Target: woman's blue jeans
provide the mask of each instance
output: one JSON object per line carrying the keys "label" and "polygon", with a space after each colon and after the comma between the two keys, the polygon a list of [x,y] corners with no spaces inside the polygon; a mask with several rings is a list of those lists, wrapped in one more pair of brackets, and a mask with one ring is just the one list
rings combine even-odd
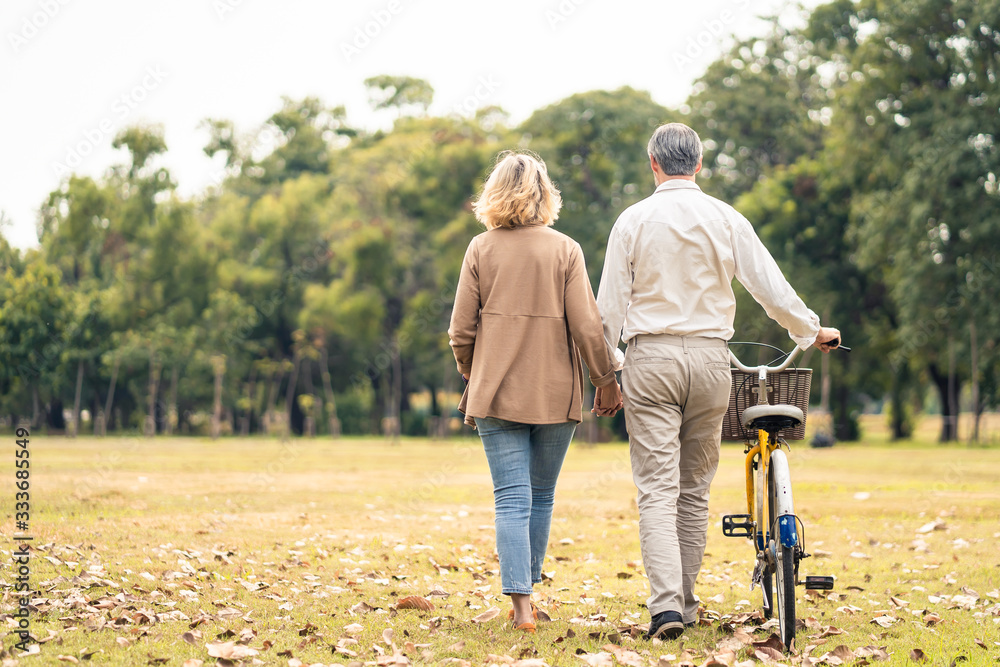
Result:
{"label": "woman's blue jeans", "polygon": [[548,541],[556,482],[569,445],[576,428],[576,422],[540,425],[526,424],[491,418],[476,418],[477,429],[482,440],[490,469],[494,488],[496,536],[503,594],[531,594],[533,583],[539,583]]}

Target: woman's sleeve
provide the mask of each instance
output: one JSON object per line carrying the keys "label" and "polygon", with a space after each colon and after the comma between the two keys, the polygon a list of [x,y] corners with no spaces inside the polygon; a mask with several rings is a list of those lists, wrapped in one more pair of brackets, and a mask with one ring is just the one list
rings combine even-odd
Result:
{"label": "woman's sleeve", "polygon": [[478,251],[475,238],[469,245],[462,266],[449,328],[450,345],[457,362],[458,371],[466,376],[471,373],[474,350],[480,315],[480,291],[478,269]]}
{"label": "woman's sleeve", "polygon": [[615,372],[617,362],[605,339],[602,322],[586,269],[583,253],[579,244],[574,243],[567,271],[564,301],[566,315],[571,334],[589,369],[592,383],[599,387],[607,386],[616,381]]}

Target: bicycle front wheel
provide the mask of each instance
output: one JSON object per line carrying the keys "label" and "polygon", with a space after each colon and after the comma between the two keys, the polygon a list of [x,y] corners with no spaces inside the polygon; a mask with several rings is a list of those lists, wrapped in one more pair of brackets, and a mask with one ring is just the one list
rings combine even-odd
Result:
{"label": "bicycle front wheel", "polygon": [[772,609],[776,609],[779,622],[780,638],[786,649],[791,649],[795,633],[796,618],[795,607],[795,552],[797,544],[797,538],[787,462],[782,452],[778,451],[772,455],[768,479],[768,497],[770,528],[769,548],[774,557],[773,580],[771,575],[766,576],[767,586],[764,593],[771,593]]}

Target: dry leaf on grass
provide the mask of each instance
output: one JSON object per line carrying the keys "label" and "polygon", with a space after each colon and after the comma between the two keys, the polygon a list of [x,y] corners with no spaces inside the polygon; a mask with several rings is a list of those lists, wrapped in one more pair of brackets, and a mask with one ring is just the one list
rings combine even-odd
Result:
{"label": "dry leaf on grass", "polygon": [[942,617],[935,613],[929,613],[923,617],[923,621],[928,627],[932,627],[942,621]]}
{"label": "dry leaf on grass", "polygon": [[591,667],[614,667],[614,662],[611,654],[604,652],[598,653],[590,653],[578,654],[577,657]]}
{"label": "dry leaf on grass", "polygon": [[403,598],[402,598],[397,602],[396,609],[398,610],[415,609],[425,611],[430,611],[434,609],[434,605],[430,601],[423,597],[419,596],[408,596]]}
{"label": "dry leaf on grass", "polygon": [[877,647],[868,645],[868,646],[861,647],[853,651],[857,659],[865,658],[871,658],[877,661],[887,661],[890,657],[885,647]]}
{"label": "dry leaf on grass", "polygon": [[884,628],[887,628],[898,622],[898,619],[894,617],[884,615],[873,618],[870,622],[878,625]]}
{"label": "dry leaf on grass", "polygon": [[489,621],[497,617],[500,613],[500,609],[495,607],[489,609],[482,613],[472,618],[471,621],[475,623],[484,623]]}
{"label": "dry leaf on grass", "polygon": [[247,646],[233,642],[215,642],[206,645],[210,657],[222,658],[232,660],[241,660],[245,658],[256,656],[258,651]]}
{"label": "dry leaf on grass", "polygon": [[756,642],[752,642],[753,649],[762,649],[766,648],[776,651],[780,654],[784,651],[785,647],[781,640],[777,634],[772,633],[766,640]]}
{"label": "dry leaf on grass", "polygon": [[[348,625],[344,627],[344,632],[345,632],[351,635],[361,634],[364,630],[364,626],[358,623],[354,623]],[[300,635],[302,634],[300,631]]]}
{"label": "dry leaf on grass", "polygon": [[754,655],[757,659],[768,663],[783,660],[784,656],[781,652],[769,647],[762,647],[764,648],[759,648],[754,651]]}
{"label": "dry leaf on grass", "polygon": [[909,655],[910,659],[916,662],[922,662],[928,660],[925,654],[920,648],[915,648],[910,651]]}

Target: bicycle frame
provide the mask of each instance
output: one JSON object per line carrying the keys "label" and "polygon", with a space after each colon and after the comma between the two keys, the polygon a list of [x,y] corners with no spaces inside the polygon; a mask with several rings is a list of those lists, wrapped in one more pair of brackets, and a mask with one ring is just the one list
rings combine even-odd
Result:
{"label": "bicycle frame", "polygon": [[[781,460],[776,460],[773,472],[777,489],[790,489],[791,483],[789,478],[787,461],[779,448],[780,442],[776,434],[768,434],[764,429],[758,430],[756,444],[748,448],[745,461],[747,512],[751,517],[758,517],[765,523],[770,515],[766,486],[772,466],[772,458],[778,456]],[[769,371],[777,372],[786,369],[794,360],[801,349],[796,347],[779,366],[771,367],[766,365],[754,366],[746,366],[730,351],[730,358],[733,364],[742,371],[757,374],[759,379],[758,405],[768,404],[766,377]],[[785,547],[795,547],[798,541],[795,521],[781,521],[780,517],[794,515],[790,494],[778,492],[778,497],[789,499],[787,503],[779,503],[779,507],[775,508],[775,516],[779,518],[779,539]],[[764,550],[768,544],[773,526],[765,525],[757,525],[754,544],[758,553]],[[760,478],[766,489],[761,489],[759,515],[755,506],[757,493],[754,466],[754,461],[759,457]]]}

